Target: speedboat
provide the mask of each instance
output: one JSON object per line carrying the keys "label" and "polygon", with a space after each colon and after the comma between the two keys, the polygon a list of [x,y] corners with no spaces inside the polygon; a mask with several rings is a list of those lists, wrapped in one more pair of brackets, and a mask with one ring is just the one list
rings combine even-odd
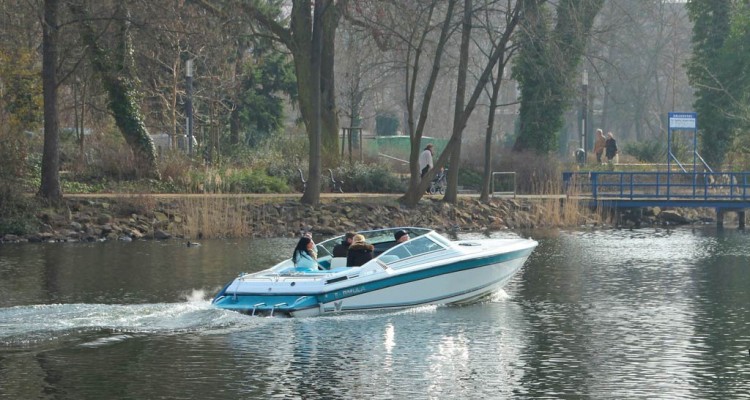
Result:
{"label": "speedboat", "polygon": [[[211,302],[217,307],[253,315],[305,317],[343,313],[398,309],[426,305],[464,304],[476,301],[503,287],[522,266],[538,243],[530,239],[483,239],[451,240],[431,229],[412,227],[400,227],[359,232],[375,247],[373,260],[357,267],[346,267],[346,258],[333,257],[333,247],[343,239],[343,235],[326,240],[316,245],[320,271],[298,272],[290,258],[268,269],[253,273],[243,273],[226,285]],[[395,242],[394,234],[401,230],[409,234],[410,240],[400,243]]]}

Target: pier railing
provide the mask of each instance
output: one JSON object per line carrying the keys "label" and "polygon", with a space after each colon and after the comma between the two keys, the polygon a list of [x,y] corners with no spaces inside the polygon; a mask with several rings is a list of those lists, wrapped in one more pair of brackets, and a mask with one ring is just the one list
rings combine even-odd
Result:
{"label": "pier railing", "polygon": [[707,172],[703,173],[689,172],[616,172],[582,171],[580,172],[563,172],[563,181],[568,194],[574,193],[582,196],[591,195],[594,200],[615,198],[629,200],[659,199],[666,200],[695,200],[750,201],[750,172]]}

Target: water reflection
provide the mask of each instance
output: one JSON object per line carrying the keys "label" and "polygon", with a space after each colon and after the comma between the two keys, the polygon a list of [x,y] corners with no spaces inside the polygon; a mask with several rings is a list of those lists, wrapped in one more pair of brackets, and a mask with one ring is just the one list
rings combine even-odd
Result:
{"label": "water reflection", "polygon": [[[272,398],[572,398],[689,398],[716,399],[749,397],[750,368],[748,361],[750,257],[746,234],[734,231],[644,229],[640,230],[531,233],[541,243],[519,275],[490,301],[463,307],[425,307],[397,312],[300,319],[251,318],[211,307],[208,298],[240,271],[254,271],[279,260],[279,249],[293,247],[292,239],[244,242],[204,241],[201,247],[187,248],[181,243],[151,242],[0,246],[0,398]],[[491,235],[509,237],[515,233],[499,232]]]}
{"label": "water reflection", "polygon": [[[721,352],[729,349],[725,345],[712,349],[700,343],[704,334],[714,335],[717,329],[709,329],[702,334],[700,327],[712,322],[722,326],[728,320],[738,322],[726,325],[748,327],[748,318],[736,315],[708,318],[703,307],[709,304],[735,309],[739,302],[715,300],[733,286],[725,283],[716,284],[702,277],[714,267],[707,257],[721,259],[721,264],[738,274],[734,278],[747,284],[748,253],[744,251],[743,260],[733,260],[734,247],[728,252],[713,243],[714,238],[702,236],[705,232],[676,231],[672,232],[655,231],[654,235],[623,231],[614,233],[586,232],[561,236],[555,241],[542,243],[530,262],[539,268],[527,268],[524,272],[523,303],[527,308],[526,316],[534,323],[534,350],[525,354],[541,355],[533,364],[545,372],[544,386],[531,394],[554,393],[583,393],[597,397],[648,397],[665,390],[672,397],[684,398],[695,397],[694,393],[715,393],[716,387],[707,388],[696,378],[706,372],[695,359],[708,352]],[[720,362],[719,365],[733,365],[724,373],[737,372],[737,364]],[[573,379],[561,366],[579,370]],[[729,345],[736,357],[741,354],[738,347]],[[744,337],[740,331],[734,331],[734,340]],[[719,360],[709,357],[711,365]],[[747,369],[740,373],[747,377]]]}

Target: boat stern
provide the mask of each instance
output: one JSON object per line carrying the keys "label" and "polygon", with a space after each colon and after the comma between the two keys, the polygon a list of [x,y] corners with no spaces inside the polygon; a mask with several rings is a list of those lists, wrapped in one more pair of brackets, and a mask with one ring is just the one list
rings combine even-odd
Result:
{"label": "boat stern", "polygon": [[216,307],[234,311],[250,315],[285,316],[302,314],[306,310],[314,315],[319,314],[319,304],[318,300],[315,296],[303,295],[265,295],[233,293],[227,293],[225,289],[216,296],[212,302]]}

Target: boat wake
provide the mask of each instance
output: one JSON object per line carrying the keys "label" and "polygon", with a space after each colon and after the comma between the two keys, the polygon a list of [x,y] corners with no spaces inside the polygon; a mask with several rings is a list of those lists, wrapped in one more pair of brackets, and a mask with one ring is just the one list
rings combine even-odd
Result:
{"label": "boat wake", "polygon": [[56,304],[19,306],[0,309],[0,348],[15,348],[19,349],[65,343],[88,347],[100,347],[139,336],[150,335],[166,335],[192,332],[207,333],[214,331],[222,331],[247,324],[249,319],[237,313],[216,308],[206,298],[205,293],[196,290],[183,296],[185,302],[123,305],[113,304]]}
{"label": "boat wake", "polygon": [[[78,347],[93,348],[102,347],[145,336],[191,334],[209,335],[224,334],[229,332],[253,330],[267,324],[293,323],[287,318],[253,318],[237,312],[221,309],[214,306],[205,292],[200,290],[194,290],[183,295],[184,301],[176,303],[123,304],[90,304],[86,303],[33,305],[0,308],[0,351],[16,351],[43,350],[64,347]],[[324,324],[331,318],[335,318],[338,322],[350,320],[368,320],[434,313],[442,307],[433,304],[405,309],[384,311],[380,313],[356,313],[298,320],[302,324]],[[509,296],[501,289],[484,300],[492,302],[503,302]]]}

